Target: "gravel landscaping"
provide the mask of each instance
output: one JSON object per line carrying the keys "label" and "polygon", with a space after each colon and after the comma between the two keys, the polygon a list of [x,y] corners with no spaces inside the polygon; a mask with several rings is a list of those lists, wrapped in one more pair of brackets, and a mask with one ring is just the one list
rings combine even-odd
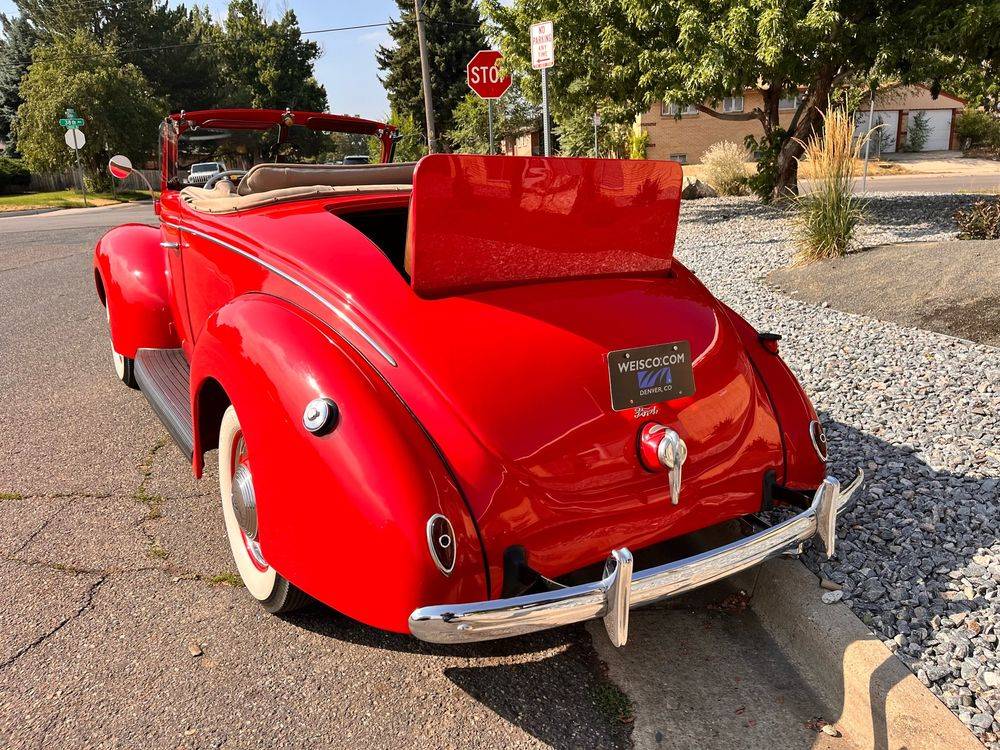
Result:
{"label": "gravel landscaping", "polygon": [[[788,213],[749,198],[684,202],[676,254],[715,293],[760,329],[782,333],[781,353],[809,393],[824,422],[830,444],[832,473],[848,480],[860,465],[867,475],[865,491],[841,519],[837,558],[830,562],[809,551],[804,561],[817,573],[843,586],[844,600],[900,658],[993,750],[1000,750],[1000,479],[1000,349],[797,301],[769,287],[764,279],[771,270],[789,264],[794,249]],[[974,200],[973,196],[911,195],[874,196],[862,238],[864,245],[955,238],[953,210]]]}

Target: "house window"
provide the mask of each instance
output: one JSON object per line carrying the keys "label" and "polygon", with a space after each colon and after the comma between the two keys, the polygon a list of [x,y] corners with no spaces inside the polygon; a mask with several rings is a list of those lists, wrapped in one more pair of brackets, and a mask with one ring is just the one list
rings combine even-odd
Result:
{"label": "house window", "polygon": [[779,110],[793,110],[797,108],[798,104],[798,96],[793,96],[791,97],[783,97],[779,99]]}
{"label": "house window", "polygon": [[683,106],[669,102],[663,101],[661,104],[661,116],[666,117],[668,116],[675,117],[679,114],[683,116],[694,115],[699,114],[694,105],[687,105]]}
{"label": "house window", "polygon": [[676,153],[674,154],[670,154],[669,159],[671,161],[677,162],[681,164],[686,164],[687,162],[686,153]]}
{"label": "house window", "polygon": [[744,108],[744,97],[740,96],[734,96],[732,97],[725,97],[723,100],[723,112],[742,112]]}

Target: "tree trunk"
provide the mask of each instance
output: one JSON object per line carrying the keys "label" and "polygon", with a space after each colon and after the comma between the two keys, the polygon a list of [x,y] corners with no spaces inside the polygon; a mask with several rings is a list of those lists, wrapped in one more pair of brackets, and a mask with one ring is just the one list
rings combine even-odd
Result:
{"label": "tree trunk", "polygon": [[773,199],[782,200],[798,194],[798,186],[797,181],[799,164],[798,159],[802,154],[804,150],[800,143],[790,138],[784,144],[778,156],[777,163],[777,177],[774,188]]}

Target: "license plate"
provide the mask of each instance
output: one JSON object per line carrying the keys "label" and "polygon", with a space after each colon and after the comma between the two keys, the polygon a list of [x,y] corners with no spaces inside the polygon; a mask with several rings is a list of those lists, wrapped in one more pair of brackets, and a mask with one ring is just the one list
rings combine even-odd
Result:
{"label": "license plate", "polygon": [[692,395],[695,390],[689,342],[679,341],[671,343],[613,351],[608,354],[612,409],[619,411]]}

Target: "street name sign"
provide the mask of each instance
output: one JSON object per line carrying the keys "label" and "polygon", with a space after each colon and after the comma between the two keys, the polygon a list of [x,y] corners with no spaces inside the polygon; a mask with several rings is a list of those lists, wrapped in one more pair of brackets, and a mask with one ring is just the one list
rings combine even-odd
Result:
{"label": "street name sign", "polygon": [[530,26],[531,53],[532,68],[537,70],[552,67],[554,63],[554,45],[553,22],[549,21],[544,21]]}
{"label": "street name sign", "polygon": [[73,128],[79,128],[85,124],[85,119],[78,117],[74,117],[72,118],[62,118],[59,120],[59,124],[64,127],[72,129]]}
{"label": "street name sign", "polygon": [[470,88],[480,97],[484,99],[500,99],[511,85],[511,75],[502,76],[498,65],[503,58],[500,52],[496,50],[479,50],[467,64],[467,81]]}

